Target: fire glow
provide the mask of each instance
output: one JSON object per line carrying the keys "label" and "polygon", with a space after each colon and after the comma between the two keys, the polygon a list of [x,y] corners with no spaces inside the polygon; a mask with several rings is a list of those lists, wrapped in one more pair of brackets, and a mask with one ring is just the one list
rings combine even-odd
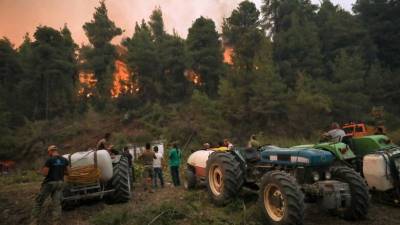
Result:
{"label": "fire glow", "polygon": [[113,86],[111,90],[111,95],[113,98],[117,98],[119,96],[124,93],[128,93],[132,94],[135,90],[136,92],[139,90],[137,86],[136,88],[135,85],[130,78],[131,77],[131,73],[128,67],[124,62],[120,60],[116,60],[115,63],[115,70],[113,76]]}
{"label": "fire glow", "polygon": [[193,70],[191,69],[189,69],[185,71],[185,75],[187,79],[191,81],[194,85],[198,86],[202,85],[201,78],[201,76]]}
{"label": "fire glow", "polygon": [[223,55],[224,63],[226,63],[230,65],[233,65],[233,59],[234,49],[232,47],[226,46],[225,46]]}

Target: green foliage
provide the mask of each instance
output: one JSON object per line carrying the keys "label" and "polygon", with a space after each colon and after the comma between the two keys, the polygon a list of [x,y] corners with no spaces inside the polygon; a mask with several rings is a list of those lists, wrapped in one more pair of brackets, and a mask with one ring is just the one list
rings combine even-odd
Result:
{"label": "green foliage", "polygon": [[378,57],[382,64],[392,69],[398,69],[400,64],[400,39],[398,38],[400,35],[400,16],[399,18],[400,5],[398,1],[394,0],[377,0],[373,1],[369,0],[358,0],[354,6],[354,10],[358,17],[362,22],[365,28],[368,29],[370,35],[373,42],[377,47],[378,53]]}
{"label": "green foliage", "polygon": [[281,75],[285,80],[292,89],[295,85],[296,78],[299,73],[306,73],[316,78],[322,75],[321,61],[322,57],[320,51],[320,40],[318,34],[318,28],[314,18],[315,18],[315,6],[308,1],[266,1],[269,2],[275,2],[268,9],[267,4],[263,9],[264,17],[273,17],[273,28],[274,32],[271,34],[274,40],[273,44],[274,50],[274,60]]}
{"label": "green foliage", "polygon": [[23,171],[19,171],[13,172],[7,175],[1,176],[0,177],[0,185],[3,186],[7,185],[24,184],[29,183],[42,181],[43,180],[43,176],[35,171],[27,170]]}
{"label": "green foliage", "polygon": [[148,26],[143,20],[140,25],[136,22],[135,32],[132,38],[128,38],[124,43],[128,50],[127,61],[129,66],[137,77],[137,81],[140,88],[139,95],[143,102],[150,101],[154,101],[159,98],[162,92],[161,77],[161,70],[159,61],[160,61],[155,43],[153,41],[150,28]]}
{"label": "green foliage", "polygon": [[369,109],[368,104],[369,98],[364,91],[365,86],[364,83],[365,69],[363,61],[358,55],[351,56],[342,51],[335,61],[333,71],[333,82],[326,82],[323,86],[325,92],[331,97],[333,105],[332,106],[332,112],[335,119],[341,121],[355,121],[365,119],[365,114]]}
{"label": "green foliage", "polygon": [[199,144],[207,142],[216,144],[224,138],[229,137],[230,133],[229,131],[230,126],[223,117],[221,109],[217,104],[217,101],[211,99],[205,94],[198,91],[195,91],[192,96],[191,101],[186,105],[180,107],[176,112],[171,115],[166,134],[166,138],[170,140],[178,140],[182,143],[185,143],[192,138]]}
{"label": "green foliage", "polygon": [[330,119],[330,114],[332,110],[332,102],[328,95],[321,93],[311,78],[303,75],[299,75],[296,82],[296,86],[293,92],[291,93],[287,103],[287,112],[290,131],[287,132],[293,135],[301,133],[303,137],[309,138],[315,133],[315,129],[319,130],[324,128]]}
{"label": "green foliage", "polygon": [[195,73],[200,75],[201,84],[200,88],[209,96],[215,98],[217,94],[219,80],[222,74],[222,67],[223,63],[221,47],[218,34],[216,30],[215,23],[210,19],[208,19],[201,17],[195,20],[195,21],[189,29],[186,42],[188,54],[189,66]]}

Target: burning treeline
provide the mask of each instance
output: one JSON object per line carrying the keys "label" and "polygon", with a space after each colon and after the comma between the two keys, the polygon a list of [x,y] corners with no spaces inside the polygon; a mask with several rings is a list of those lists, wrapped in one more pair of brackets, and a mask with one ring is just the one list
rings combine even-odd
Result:
{"label": "burning treeline", "polygon": [[[135,79],[135,75],[125,62],[123,60],[127,53],[127,49],[122,46],[117,46],[118,54],[118,59],[115,60],[114,65],[115,69],[112,76],[113,82],[111,87],[110,92],[112,98],[116,98],[125,93],[132,94],[140,92],[140,87]],[[86,71],[79,71],[79,80],[80,86],[78,92],[79,95],[89,98],[94,95],[93,91],[96,86],[97,80],[95,77],[94,73]],[[184,74],[186,78],[190,81],[196,86],[202,86],[202,81],[201,74],[197,73],[192,69],[186,69]],[[233,47],[227,45],[223,45],[223,62],[229,65],[233,65],[233,57],[234,51]]]}

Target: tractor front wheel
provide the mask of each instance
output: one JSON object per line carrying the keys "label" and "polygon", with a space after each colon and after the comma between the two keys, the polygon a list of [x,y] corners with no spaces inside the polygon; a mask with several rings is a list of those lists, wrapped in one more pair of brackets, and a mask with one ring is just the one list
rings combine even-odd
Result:
{"label": "tractor front wheel", "polygon": [[304,209],[304,204],[303,195],[298,184],[296,182],[293,177],[286,173],[281,171],[272,171],[267,173],[262,177],[259,194],[259,206],[265,219],[265,224],[282,225],[299,225],[303,223]]}

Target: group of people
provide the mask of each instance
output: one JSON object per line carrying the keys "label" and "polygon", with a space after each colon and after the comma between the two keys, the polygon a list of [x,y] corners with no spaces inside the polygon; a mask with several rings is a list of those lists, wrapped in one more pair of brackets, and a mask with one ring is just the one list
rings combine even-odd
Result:
{"label": "group of people", "polygon": [[[145,151],[140,155],[138,159],[142,163],[144,167],[143,172],[143,177],[144,189],[152,193],[155,188],[158,188],[158,180],[162,189],[165,186],[163,174],[164,161],[163,154],[159,152],[158,146],[154,146],[152,150],[149,142],[145,146]],[[180,186],[179,166],[180,166],[182,154],[177,144],[173,144],[172,148],[168,151],[168,167],[169,165],[172,181],[174,186]]]}
{"label": "group of people", "polygon": [[[35,225],[40,224],[42,219],[41,216],[44,203],[47,198],[51,197],[53,207],[51,211],[51,224],[60,224],[61,220],[61,204],[62,194],[64,187],[64,176],[68,176],[70,162],[59,153],[59,149],[54,145],[48,147],[47,152],[48,158],[39,172],[44,176],[41,188],[35,199],[34,205],[32,211],[31,225]],[[158,187],[159,182],[162,189],[165,184],[163,175],[164,159],[163,155],[159,151],[158,146],[153,146],[152,150],[151,148],[150,142],[145,145],[145,150],[138,158],[143,165],[143,171],[144,185],[145,189],[151,192]],[[171,149],[168,152],[168,164],[170,171],[173,184],[176,187],[180,185],[179,167],[181,163],[182,154],[177,144],[173,144]],[[106,133],[102,139],[97,143],[96,150],[108,150],[111,156],[118,153],[109,142],[111,135],[110,133]],[[132,168],[131,173],[134,183],[134,174],[133,157],[129,152],[129,148],[124,147],[122,154],[128,158],[129,166]]]}

